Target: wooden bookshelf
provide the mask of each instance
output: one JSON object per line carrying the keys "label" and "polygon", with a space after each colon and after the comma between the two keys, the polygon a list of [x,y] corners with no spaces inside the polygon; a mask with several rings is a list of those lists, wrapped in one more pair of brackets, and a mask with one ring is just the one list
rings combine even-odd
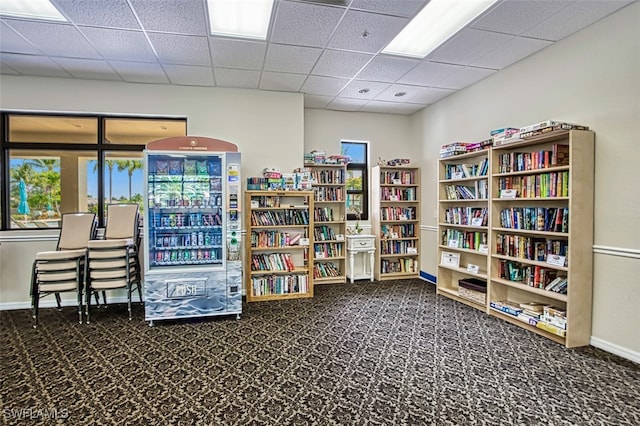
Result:
{"label": "wooden bookshelf", "polygon": [[374,275],[377,280],[386,280],[419,277],[420,259],[420,231],[419,227],[420,209],[420,171],[419,167],[399,166],[375,166],[372,170],[372,211],[371,216],[372,232],[375,236],[378,246],[376,250]]}
{"label": "wooden bookshelf", "polygon": [[346,164],[305,164],[305,168],[309,170],[314,191],[314,205],[313,210],[314,228],[314,239],[313,246],[314,250],[313,263],[314,284],[346,283],[346,242],[345,238],[346,230]]}
{"label": "wooden bookshelf", "polygon": [[[594,132],[557,130],[521,141],[493,147],[491,151],[491,178],[490,265],[489,302],[508,300],[517,303],[535,302],[556,307],[566,312],[566,330],[562,336],[555,334],[556,328],[550,331],[525,322],[520,318],[488,306],[489,313],[569,347],[588,345],[591,333],[593,218],[594,154]],[[546,285],[556,276],[567,277],[566,294],[545,289]],[[515,198],[501,197],[501,189],[515,189]],[[556,164],[555,157],[568,157],[564,163]],[[554,155],[558,151],[565,154]]]}
{"label": "wooden bookshelf", "polygon": [[469,298],[467,293],[460,290],[459,280],[474,279],[487,283],[489,267],[489,234],[490,154],[489,149],[440,159],[438,166],[438,252],[437,293],[483,311],[487,312],[487,302],[478,298]]}
{"label": "wooden bookshelf", "polygon": [[309,297],[313,297],[313,275],[312,271],[313,259],[313,225],[314,191],[245,191],[245,221],[247,228],[247,241],[245,245],[245,281],[246,297],[249,302]]}

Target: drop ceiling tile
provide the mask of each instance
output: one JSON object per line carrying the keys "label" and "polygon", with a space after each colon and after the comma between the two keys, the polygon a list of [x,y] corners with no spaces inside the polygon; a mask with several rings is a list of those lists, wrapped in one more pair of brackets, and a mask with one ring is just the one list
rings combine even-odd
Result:
{"label": "drop ceiling tile", "polygon": [[458,71],[439,81],[436,86],[439,88],[443,88],[460,90],[474,83],[483,79],[496,72],[496,70],[483,68],[467,67],[463,67]]}
{"label": "drop ceiling tile", "polygon": [[210,67],[175,65],[164,65],[163,67],[168,77],[171,84],[194,86],[215,86],[214,82],[212,70]]}
{"label": "drop ceiling tile", "polygon": [[127,61],[148,62],[153,62],[158,61],[144,33],[139,31],[120,30],[91,27],[79,27],[80,30],[87,38],[100,54],[106,59]]}
{"label": "drop ceiling tile", "polygon": [[269,71],[295,73],[302,74],[307,74],[311,71],[323,50],[316,48],[272,44],[268,48],[265,63],[264,70]]}
{"label": "drop ceiling tile", "polygon": [[223,87],[257,89],[259,83],[260,73],[259,71],[219,68],[215,68],[214,70],[216,85]]}
{"label": "drop ceiling tile", "polygon": [[438,48],[426,58],[430,61],[440,62],[463,65],[468,65],[476,59],[495,49],[511,40],[514,36],[479,30],[471,29],[463,29],[451,39]]}
{"label": "drop ceiling tile", "polygon": [[353,0],[350,5],[350,9],[357,9],[384,14],[411,18],[419,12],[429,0]]}
{"label": "drop ceiling tile", "polygon": [[627,5],[633,1],[621,0],[581,0],[571,4],[546,20],[522,33],[523,35],[538,38],[557,41],[592,24]]}
{"label": "drop ceiling tile", "polygon": [[51,56],[64,57],[70,57],[90,59],[101,59],[99,55],[78,30],[74,26],[67,24],[50,23],[38,21],[26,21],[12,20],[9,25],[40,50]]}
{"label": "drop ceiling tile", "polygon": [[161,63],[166,63],[182,65],[189,65],[210,66],[211,64],[207,37],[201,37],[171,34],[157,33],[149,33],[148,35]]}
{"label": "drop ceiling tile", "polygon": [[474,66],[499,70],[508,66],[552,44],[552,42],[548,41],[524,37],[515,37],[505,44],[477,59],[470,64]]}
{"label": "drop ceiling tile", "polygon": [[477,29],[515,35],[519,35],[524,31],[551,16],[555,13],[569,5],[570,1],[546,0],[537,0],[535,1],[505,1],[499,4],[489,12],[472,24],[471,27]]}
{"label": "drop ceiling tile", "polygon": [[169,81],[165,74],[163,69],[159,64],[155,63],[128,62],[122,61],[109,61],[112,67],[114,68],[124,81],[131,82],[155,84],[168,84]]}
{"label": "drop ceiling tile", "polygon": [[144,29],[148,31],[153,31],[168,32],[203,36],[209,35],[208,26],[205,20],[206,14],[205,9],[205,5],[203,1],[184,0],[130,0],[131,3]]}
{"label": "drop ceiling tile", "polygon": [[108,62],[101,60],[90,60],[71,58],[54,58],[53,60],[75,78],[96,80],[117,81],[121,81],[120,77],[109,64]]}
{"label": "drop ceiling tile", "polygon": [[38,56],[7,53],[0,53],[0,61],[5,65],[23,75],[53,77],[70,77],[70,75],[63,69],[49,58],[45,56]]}
{"label": "drop ceiling tile", "polygon": [[[340,92],[339,97],[359,99],[373,99],[390,86],[390,83],[366,81],[353,80]],[[359,93],[363,89],[368,89],[367,93]]]}
{"label": "drop ceiling tile", "polygon": [[340,98],[336,98],[328,104],[327,108],[332,110],[345,111],[357,111],[364,106],[367,102],[366,100],[352,99]]}
{"label": "drop ceiling tile", "polygon": [[[330,48],[363,52],[376,53],[386,46],[403,27],[409,19],[349,10],[337,28],[335,33],[328,45]],[[362,35],[366,32],[366,36]]]}
{"label": "drop ceiling tile", "polygon": [[78,25],[86,25],[130,29],[140,29],[140,26],[133,12],[129,6],[126,0],[90,1],[71,0],[54,0],[60,11]]}
{"label": "drop ceiling tile", "polygon": [[442,80],[464,68],[463,66],[430,62],[423,62],[398,80],[398,83],[414,85],[435,86]]}
{"label": "drop ceiling tile", "polygon": [[331,77],[313,76],[309,76],[302,88],[302,92],[315,95],[336,96],[350,80],[344,79]]}
{"label": "drop ceiling tile", "polygon": [[279,73],[264,71],[262,75],[259,88],[265,90],[270,90],[292,92],[298,92],[302,86],[307,76],[303,74]]}
{"label": "drop ceiling tile", "polygon": [[325,47],[334,29],[340,20],[346,9],[320,5],[310,4],[287,1],[281,1],[276,3],[277,7],[275,18],[271,32],[270,40],[275,43],[289,44],[316,47]]}
{"label": "drop ceiling tile", "polygon": [[30,54],[40,54],[42,53],[22,37],[9,26],[0,21],[0,50],[4,52]]}
{"label": "drop ceiling tile", "polygon": [[219,37],[209,37],[209,43],[212,60],[215,67],[260,70],[264,62],[266,48],[267,46],[266,42],[259,42],[225,38]]}
{"label": "drop ceiling tile", "polygon": [[330,50],[325,50],[320,57],[313,69],[312,74],[315,75],[350,78],[357,74],[374,55],[368,54],[342,51]]}
{"label": "drop ceiling tile", "polygon": [[333,97],[317,95],[304,94],[304,108],[317,108],[321,109],[324,108],[332,101]]}
{"label": "drop ceiling tile", "polygon": [[376,55],[356,77],[357,79],[368,80],[372,80],[384,82],[395,82],[401,77],[419,64],[420,64],[420,60],[416,59],[402,58],[393,56],[381,55]]}
{"label": "drop ceiling tile", "polygon": [[[393,84],[377,96],[376,96],[375,100],[393,102],[402,103],[407,102],[419,94],[425,89],[418,86],[414,86],[398,84]],[[400,97],[395,95],[403,93]]]}

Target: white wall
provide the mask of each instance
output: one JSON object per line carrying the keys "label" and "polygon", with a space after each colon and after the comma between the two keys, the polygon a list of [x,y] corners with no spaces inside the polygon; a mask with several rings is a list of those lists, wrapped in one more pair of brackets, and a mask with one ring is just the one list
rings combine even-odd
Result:
{"label": "white wall", "polygon": [[[487,138],[491,129],[507,126],[517,127],[548,119],[557,119],[589,125],[596,135],[595,195],[594,288],[592,332],[592,343],[640,361],[640,309],[640,193],[638,189],[640,148],[638,141],[640,128],[640,3],[634,3],[619,12],[484,80],[439,102],[414,116],[414,129],[424,145],[422,162],[436,167],[439,146],[455,141],[475,141]],[[426,177],[432,191],[423,208],[423,224],[433,230],[437,222],[432,213],[436,205],[436,171]],[[436,269],[435,247],[437,243],[435,232],[424,232],[423,253],[432,252],[429,259],[423,259],[422,269],[435,275]]]}
{"label": "white wall", "polygon": [[[188,135],[213,137],[237,144],[242,155],[243,183],[246,177],[261,175],[263,167],[278,167],[286,171],[302,166],[304,149],[303,95],[296,93],[264,92],[251,90],[210,88],[94,81],[55,78],[21,77],[2,75],[0,79],[0,108],[4,110],[18,110],[176,116],[188,117]],[[56,239],[47,230],[30,232],[25,242],[25,233],[0,232],[0,306],[18,308],[28,306],[31,263],[38,251],[54,249]]]}

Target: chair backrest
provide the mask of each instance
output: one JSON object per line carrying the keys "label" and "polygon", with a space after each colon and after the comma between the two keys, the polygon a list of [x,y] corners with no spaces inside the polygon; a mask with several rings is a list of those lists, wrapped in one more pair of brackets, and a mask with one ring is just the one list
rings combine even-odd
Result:
{"label": "chair backrest", "polygon": [[69,250],[86,249],[89,241],[95,237],[96,223],[96,213],[82,212],[76,213],[66,213],[62,215],[61,230],[57,246],[57,250]]}
{"label": "chair backrest", "polygon": [[138,234],[138,216],[139,204],[109,204],[107,207],[107,221],[104,238],[107,239],[133,239],[135,242]]}

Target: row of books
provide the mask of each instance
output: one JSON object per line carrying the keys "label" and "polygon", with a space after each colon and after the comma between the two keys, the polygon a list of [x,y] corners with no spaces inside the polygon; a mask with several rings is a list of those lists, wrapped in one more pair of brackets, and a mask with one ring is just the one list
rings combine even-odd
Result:
{"label": "row of books", "polygon": [[341,187],[317,187],[317,186],[313,188],[314,192],[314,200],[317,202],[324,202],[328,201],[337,202],[341,202],[345,201],[346,193],[345,189]]}
{"label": "row of books", "polygon": [[487,181],[475,181],[473,185],[446,185],[445,188],[446,195],[448,200],[473,199],[488,199],[488,185]]}
{"label": "row of books", "polygon": [[332,241],[337,240],[337,235],[334,230],[330,227],[326,225],[319,226],[314,226],[314,237],[315,241]]}
{"label": "row of books", "polygon": [[386,239],[380,241],[380,248],[381,254],[417,254],[417,249],[415,244],[415,240],[392,240]]}
{"label": "row of books", "polygon": [[415,171],[409,170],[403,170],[393,171],[383,170],[380,177],[381,181],[381,184],[393,184],[412,185],[416,184],[416,175]]}
{"label": "row of books", "polygon": [[313,272],[314,278],[320,278],[335,277],[343,275],[342,274],[339,268],[335,263],[331,262],[323,262],[319,263],[316,263],[313,268]]}
{"label": "row of books", "polygon": [[292,275],[276,275],[268,276],[252,277],[253,296],[277,295],[288,294],[309,293],[309,280],[306,274],[294,274]]}
{"label": "row of books", "polygon": [[444,217],[446,223],[448,224],[468,226],[487,226],[488,218],[488,208],[472,207],[453,207],[445,210]]}
{"label": "row of books", "polygon": [[345,170],[341,168],[339,169],[317,170],[310,170],[311,176],[312,184],[345,184]]}
{"label": "row of books", "polygon": [[299,241],[300,235],[293,235],[287,232],[275,231],[251,231],[250,239],[251,247],[258,248],[272,248],[285,247],[294,245]]}
{"label": "row of books", "polygon": [[442,146],[439,153],[440,158],[446,158],[457,155],[489,149],[493,144],[493,137],[476,142],[455,142]]}
{"label": "row of books", "polygon": [[445,164],[445,179],[460,179],[476,177],[483,176],[487,176],[488,172],[488,158],[484,158],[477,164],[468,164],[464,163],[458,164]]}
{"label": "row of books", "polygon": [[276,211],[257,211],[255,210],[251,212],[251,226],[267,226],[290,225],[299,225],[303,226],[309,224],[309,214],[307,210],[299,209],[286,209],[288,210]]}
{"label": "row of books", "polygon": [[332,208],[328,207],[316,207],[314,210],[314,222],[331,222],[336,220],[334,213]]}
{"label": "row of books", "polygon": [[557,270],[537,265],[525,265],[518,262],[512,261],[501,260],[499,264],[498,276],[503,279],[514,282],[518,282],[528,286],[541,289],[545,289],[547,285],[557,277]]}
{"label": "row of books", "polygon": [[380,207],[380,216],[382,221],[390,221],[417,220],[416,207]]}
{"label": "row of books", "polygon": [[486,232],[472,231],[465,231],[454,229],[445,229],[442,233],[441,240],[443,245],[447,246],[472,250],[479,250],[483,247],[486,247],[488,242],[488,237]]}
{"label": "row of books", "polygon": [[380,266],[380,273],[419,273],[418,261],[413,258],[399,258],[397,259],[382,259]]}
{"label": "row of books", "polygon": [[564,256],[566,262],[567,258],[568,244],[567,240],[556,240],[509,234],[496,233],[496,254],[525,259],[539,261],[546,261],[549,255],[557,255]]}
{"label": "row of books", "polygon": [[381,201],[417,201],[417,189],[412,187],[410,188],[384,187],[382,187],[380,191]]}
{"label": "row of books", "polygon": [[317,259],[341,257],[344,256],[342,243],[314,243],[314,248],[315,258]]}
{"label": "row of books", "polygon": [[497,167],[499,173],[507,173],[521,171],[530,171],[543,169],[551,167],[564,166],[569,165],[570,156],[569,149],[569,145],[563,144],[553,144],[551,150],[545,150],[530,152],[511,152],[498,155],[498,163]]}
{"label": "row of books", "polygon": [[407,238],[414,238],[416,235],[416,225],[412,223],[407,224],[393,225],[385,224],[381,225],[381,238],[384,239]]}
{"label": "row of books", "polygon": [[503,228],[555,232],[567,233],[569,229],[569,209],[561,207],[560,208],[530,207],[513,207],[500,210],[500,226]]}
{"label": "row of books", "polygon": [[518,303],[507,300],[491,301],[489,306],[493,309],[510,315],[521,321],[561,337],[565,337],[567,329],[566,314],[565,310],[536,302]]}
{"label": "row of books", "polygon": [[[498,187],[500,198],[546,198],[567,197],[569,193],[569,171],[563,171],[561,172],[554,172],[531,175],[502,177],[498,178]],[[504,190],[509,190],[506,196]]]}
{"label": "row of books", "polygon": [[290,253],[273,253],[269,254],[253,254],[252,256],[251,271],[294,271],[296,268]]}

